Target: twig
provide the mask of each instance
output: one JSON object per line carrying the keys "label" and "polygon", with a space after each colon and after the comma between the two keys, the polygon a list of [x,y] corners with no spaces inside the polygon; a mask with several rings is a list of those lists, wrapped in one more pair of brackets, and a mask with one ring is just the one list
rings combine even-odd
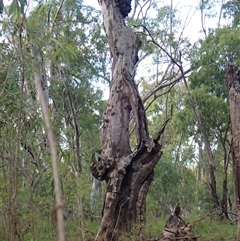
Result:
{"label": "twig", "polygon": [[[139,25],[135,26],[134,24],[134,27],[141,27],[146,31],[148,36],[151,38],[149,41],[156,45],[159,48],[166,54],[171,61],[171,62],[177,66],[180,71],[181,75],[169,83],[164,84],[162,83],[161,83],[154,88],[143,100],[144,103],[148,98],[149,98],[156,92],[161,89],[165,87],[174,85],[179,81],[182,79],[184,79],[186,74],[187,74],[192,71],[191,70],[190,68],[185,71],[183,71],[183,69],[181,61],[181,56],[179,62],[173,58],[172,55],[167,52],[160,44],[155,41],[151,33],[146,26],[142,25]],[[181,53],[179,54],[181,55]],[[166,76],[166,73],[165,74]]]}
{"label": "twig", "polygon": [[56,20],[62,8],[64,1],[65,0],[61,0],[60,4],[54,17],[51,30],[51,34],[53,34],[53,32],[55,25]]}
{"label": "twig", "polygon": [[204,219],[204,218],[208,216],[214,212],[214,210],[211,210],[211,211],[202,216],[202,217],[194,222],[193,223],[192,225],[194,226],[194,225]]}

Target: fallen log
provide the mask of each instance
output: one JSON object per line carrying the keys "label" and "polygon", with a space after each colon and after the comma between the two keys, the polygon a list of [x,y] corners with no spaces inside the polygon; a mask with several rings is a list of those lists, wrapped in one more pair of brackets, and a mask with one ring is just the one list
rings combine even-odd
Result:
{"label": "fallen log", "polygon": [[185,222],[180,216],[181,209],[178,203],[176,205],[173,210],[171,215],[167,221],[165,226],[161,234],[154,238],[149,240],[150,241],[170,241],[174,240],[183,241],[197,241],[198,236],[196,236],[193,230],[193,228],[191,224]]}

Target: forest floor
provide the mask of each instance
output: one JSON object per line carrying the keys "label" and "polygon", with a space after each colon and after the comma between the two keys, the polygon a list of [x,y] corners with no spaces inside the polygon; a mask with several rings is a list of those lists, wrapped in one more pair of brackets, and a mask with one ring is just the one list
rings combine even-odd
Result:
{"label": "forest floor", "polygon": [[[235,224],[231,224],[229,220],[222,220],[221,221],[219,217],[207,217],[203,218],[200,216],[194,216],[190,217],[188,217],[185,221],[193,225],[193,229],[195,234],[199,237],[197,241],[233,241],[237,240],[237,225]],[[166,223],[167,218],[166,216],[166,219],[160,218],[153,218],[147,222],[146,231],[148,237],[155,237],[162,232]]]}

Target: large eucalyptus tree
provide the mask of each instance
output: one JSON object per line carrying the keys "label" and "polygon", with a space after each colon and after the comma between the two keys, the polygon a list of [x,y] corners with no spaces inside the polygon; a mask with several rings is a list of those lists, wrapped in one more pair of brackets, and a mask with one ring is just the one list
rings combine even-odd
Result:
{"label": "large eucalyptus tree", "polygon": [[230,113],[232,133],[233,142],[232,149],[233,160],[234,178],[235,201],[237,214],[238,220],[237,218],[238,233],[237,240],[240,241],[240,185],[240,140],[239,142],[240,134],[240,125],[239,121],[240,115],[240,100],[239,96],[240,92],[240,81],[239,77],[240,71],[235,64],[227,63],[226,66],[226,83],[228,90],[228,97]]}
{"label": "large eucalyptus tree", "polygon": [[[102,149],[97,155],[99,160],[93,159],[91,166],[91,170],[95,178],[106,181],[106,189],[103,208],[101,225],[95,240],[119,240],[119,236],[123,232],[129,231],[136,223],[139,228],[139,239],[144,240],[141,229],[145,221],[145,205],[147,192],[154,175],[153,169],[161,157],[161,145],[159,141],[164,129],[165,125],[152,137],[149,135],[146,115],[141,97],[134,79],[135,66],[138,60],[138,52],[141,45],[141,41],[134,31],[126,26],[124,19],[131,10],[131,1],[107,0],[100,1],[102,11],[104,26],[109,45],[112,58],[112,74],[110,96],[106,110],[103,126],[102,141]],[[130,146],[131,128],[132,119],[134,122],[134,127],[136,146],[133,151]]]}

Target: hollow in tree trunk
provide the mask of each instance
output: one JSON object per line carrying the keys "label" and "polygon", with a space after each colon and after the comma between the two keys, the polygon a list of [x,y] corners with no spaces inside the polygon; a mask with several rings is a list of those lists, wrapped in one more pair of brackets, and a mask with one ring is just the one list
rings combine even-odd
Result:
{"label": "hollow in tree trunk", "polygon": [[[110,96],[105,114],[102,138],[102,148],[100,152],[95,154],[99,160],[93,159],[91,166],[91,170],[95,178],[106,181],[106,189],[102,214],[102,219],[98,233],[95,240],[100,241],[120,240],[120,235],[130,230],[134,226],[139,226],[139,240],[144,240],[143,235],[141,231],[145,221],[145,205],[147,192],[154,175],[153,169],[159,160],[161,155],[161,146],[158,142],[163,132],[167,121],[153,138],[149,137],[145,112],[143,104],[136,85],[134,81],[134,69],[135,65],[138,60],[138,53],[141,43],[134,31],[125,25],[124,18],[130,10],[130,5],[131,1],[103,0],[100,2],[102,10],[104,25],[113,61],[112,66],[112,74]],[[132,115],[135,123],[136,147],[132,152],[130,146],[130,123]]]}

